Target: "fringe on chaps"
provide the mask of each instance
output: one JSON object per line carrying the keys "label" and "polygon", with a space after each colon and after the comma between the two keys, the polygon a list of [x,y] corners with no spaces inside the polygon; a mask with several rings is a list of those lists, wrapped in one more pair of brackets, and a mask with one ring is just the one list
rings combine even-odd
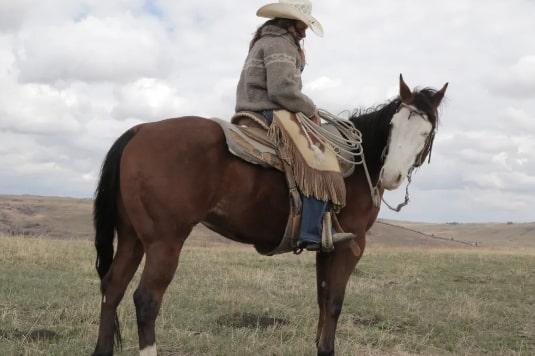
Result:
{"label": "fringe on chaps", "polygon": [[[319,200],[332,202],[336,209],[344,207],[346,203],[346,192],[345,183],[337,159],[335,155],[327,155],[327,150],[333,150],[322,145],[310,147],[309,140],[306,145],[299,144],[307,147],[297,147],[294,139],[289,131],[285,128],[286,124],[281,121],[288,118],[280,118],[274,114],[274,119],[268,132],[268,136],[276,145],[281,159],[287,162],[292,168],[296,183],[301,192],[308,197],[313,197]],[[339,170],[321,170],[321,160],[334,159]],[[309,150],[315,162],[316,168],[312,167],[304,157],[300,150]],[[298,134],[306,138],[306,134],[303,128],[295,118],[295,114],[291,114],[290,118],[300,129]],[[331,167],[334,162],[330,162]]]}

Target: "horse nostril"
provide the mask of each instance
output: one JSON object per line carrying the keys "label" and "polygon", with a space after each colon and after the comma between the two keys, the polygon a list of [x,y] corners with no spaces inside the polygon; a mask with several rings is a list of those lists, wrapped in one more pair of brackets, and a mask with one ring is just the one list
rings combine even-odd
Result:
{"label": "horse nostril", "polygon": [[402,178],[402,174],[398,174],[400,175],[398,176],[396,182],[399,183],[400,182]]}

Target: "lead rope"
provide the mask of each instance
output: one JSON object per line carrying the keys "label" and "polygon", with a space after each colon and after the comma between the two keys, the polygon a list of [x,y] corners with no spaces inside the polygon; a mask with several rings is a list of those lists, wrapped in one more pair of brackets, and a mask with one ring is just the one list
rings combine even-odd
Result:
{"label": "lead rope", "polygon": [[397,212],[400,212],[402,208],[408,205],[410,199],[409,194],[409,185],[411,184],[412,180],[412,174],[414,170],[414,167],[411,167],[407,176],[407,181],[408,181],[406,186],[405,197],[404,202],[398,204],[396,208],[393,208],[384,198],[384,197],[381,198],[383,202],[390,209]]}

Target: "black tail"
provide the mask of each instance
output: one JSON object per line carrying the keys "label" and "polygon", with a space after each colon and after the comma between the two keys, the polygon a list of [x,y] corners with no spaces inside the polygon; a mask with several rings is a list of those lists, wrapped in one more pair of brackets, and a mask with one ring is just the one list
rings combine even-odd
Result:
{"label": "black tail", "polygon": [[[109,270],[113,260],[114,252],[114,248],[113,244],[117,222],[118,215],[117,208],[117,198],[119,191],[119,172],[121,156],[125,147],[135,134],[135,129],[130,129],[120,136],[112,146],[107,154],[102,167],[100,179],[95,195],[93,217],[95,232],[95,245],[97,256],[95,265],[99,276],[102,281]],[[118,346],[122,345],[118,318],[115,314],[115,334]],[[101,283],[101,291],[104,295],[106,286]]]}

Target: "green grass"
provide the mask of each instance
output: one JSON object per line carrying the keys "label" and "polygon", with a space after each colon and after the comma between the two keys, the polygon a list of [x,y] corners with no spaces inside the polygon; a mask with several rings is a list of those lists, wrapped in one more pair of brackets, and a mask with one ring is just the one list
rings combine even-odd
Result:
{"label": "green grass", "polygon": [[[474,250],[411,250],[377,248],[368,251],[351,278],[339,324],[336,344],[338,355],[373,354],[458,354],[535,355],[535,257],[531,254]],[[315,355],[314,337],[317,317],[314,258],[312,254],[297,256],[260,257],[251,249],[223,247],[193,248],[184,249],[176,277],[167,293],[157,325],[157,342],[160,355]],[[96,338],[99,299],[98,280],[93,268],[94,252],[90,242],[2,237],[0,241],[0,355],[87,355],[92,351]],[[132,293],[138,280],[136,276],[126,295],[119,312],[125,345],[123,355],[138,354]]]}

